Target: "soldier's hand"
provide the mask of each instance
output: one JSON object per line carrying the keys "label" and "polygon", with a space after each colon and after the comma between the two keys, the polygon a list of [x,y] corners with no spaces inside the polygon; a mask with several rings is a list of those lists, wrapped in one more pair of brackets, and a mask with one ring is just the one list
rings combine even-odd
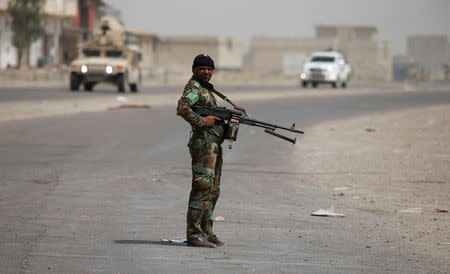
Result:
{"label": "soldier's hand", "polygon": [[231,118],[231,122],[235,123],[239,123],[240,121],[240,116],[238,115],[233,114]]}
{"label": "soldier's hand", "polygon": [[246,113],[245,108],[235,105],[234,104],[234,109],[241,111],[245,113]]}
{"label": "soldier's hand", "polygon": [[221,119],[215,116],[205,116],[207,117],[203,117],[205,118],[205,122],[204,127],[212,127],[215,123],[217,121]]}

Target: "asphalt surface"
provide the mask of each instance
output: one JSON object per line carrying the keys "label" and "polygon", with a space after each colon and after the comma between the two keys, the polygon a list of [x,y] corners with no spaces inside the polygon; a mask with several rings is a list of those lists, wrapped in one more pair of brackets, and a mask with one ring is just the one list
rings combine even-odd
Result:
{"label": "asphalt surface", "polygon": [[[293,152],[301,143],[301,136],[296,146],[264,133],[262,129],[241,126],[238,140],[230,151],[224,142],[224,169],[220,199],[215,214],[224,217],[225,221],[215,223],[215,232],[228,245],[213,249],[192,248],[177,244],[161,243],[160,238],[181,239],[185,237],[185,215],[190,183],[190,161],[186,145],[189,135],[188,125],[175,114],[175,107],[155,107],[149,110],[126,110],[61,116],[0,123],[0,202],[1,206],[0,227],[1,232],[0,265],[5,273],[29,272],[34,273],[90,273],[95,272],[118,273],[322,273],[391,272],[414,273],[427,272],[428,266],[423,262],[410,260],[385,248],[374,249],[366,245],[364,225],[376,225],[363,212],[354,212],[350,218],[319,218],[308,215],[313,211],[327,206],[329,197],[320,196],[313,187],[302,181],[302,172],[298,170],[298,160]],[[259,119],[287,125],[294,121],[298,128],[305,129],[319,122],[364,114],[417,106],[450,103],[450,92],[419,92],[387,93],[344,96],[332,96],[243,102],[248,111]],[[92,93],[71,93],[63,89],[53,88],[17,89],[0,89],[0,101],[41,100],[52,100],[93,96],[92,98],[118,96],[112,89],[100,89]],[[164,93],[181,92],[173,88],[151,87],[143,93]],[[256,92],[263,87],[237,87],[221,88],[235,92]]]}

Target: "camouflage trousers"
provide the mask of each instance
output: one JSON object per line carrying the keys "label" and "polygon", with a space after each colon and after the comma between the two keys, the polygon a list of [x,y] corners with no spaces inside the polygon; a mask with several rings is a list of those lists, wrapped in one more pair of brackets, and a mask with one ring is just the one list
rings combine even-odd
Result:
{"label": "camouflage trousers", "polygon": [[220,180],[222,165],[222,149],[220,144],[204,139],[198,139],[194,138],[190,140],[189,148],[192,159],[192,188],[190,194],[187,215],[187,228],[186,232],[188,241],[196,238],[200,236],[204,236],[208,237],[213,235],[212,227],[213,225],[213,212],[220,193]]}

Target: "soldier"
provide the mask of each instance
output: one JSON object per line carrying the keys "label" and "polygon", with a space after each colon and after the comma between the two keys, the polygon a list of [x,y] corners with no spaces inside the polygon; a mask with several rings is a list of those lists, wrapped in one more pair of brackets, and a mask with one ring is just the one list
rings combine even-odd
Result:
{"label": "soldier", "polygon": [[[191,137],[188,144],[192,160],[192,188],[190,194],[187,215],[187,242],[189,246],[206,247],[213,247],[225,244],[213,233],[213,212],[220,193],[220,181],[222,165],[222,150],[221,145],[223,141],[224,129],[223,123],[217,122],[220,118],[213,116],[202,117],[195,113],[191,108],[196,105],[204,107],[217,106],[217,103],[213,93],[217,93],[220,97],[225,97],[213,89],[213,85],[209,82],[215,68],[213,59],[204,53],[195,57],[192,68],[193,75],[186,85],[183,94],[178,102],[177,114],[183,117],[192,126]],[[245,111],[244,109],[234,104],[235,109]]]}

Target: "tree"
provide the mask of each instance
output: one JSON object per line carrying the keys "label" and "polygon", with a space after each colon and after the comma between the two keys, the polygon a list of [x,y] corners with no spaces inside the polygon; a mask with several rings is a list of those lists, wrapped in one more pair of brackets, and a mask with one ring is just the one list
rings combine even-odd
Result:
{"label": "tree", "polygon": [[[9,0],[8,5],[8,11],[12,19],[11,27],[13,34],[12,44],[15,46],[18,52],[18,67],[21,67],[23,54],[26,52],[28,57],[31,44],[44,34],[43,20],[41,10],[41,4],[44,2],[40,0]],[[29,62],[29,58],[27,58],[27,65]]]}

